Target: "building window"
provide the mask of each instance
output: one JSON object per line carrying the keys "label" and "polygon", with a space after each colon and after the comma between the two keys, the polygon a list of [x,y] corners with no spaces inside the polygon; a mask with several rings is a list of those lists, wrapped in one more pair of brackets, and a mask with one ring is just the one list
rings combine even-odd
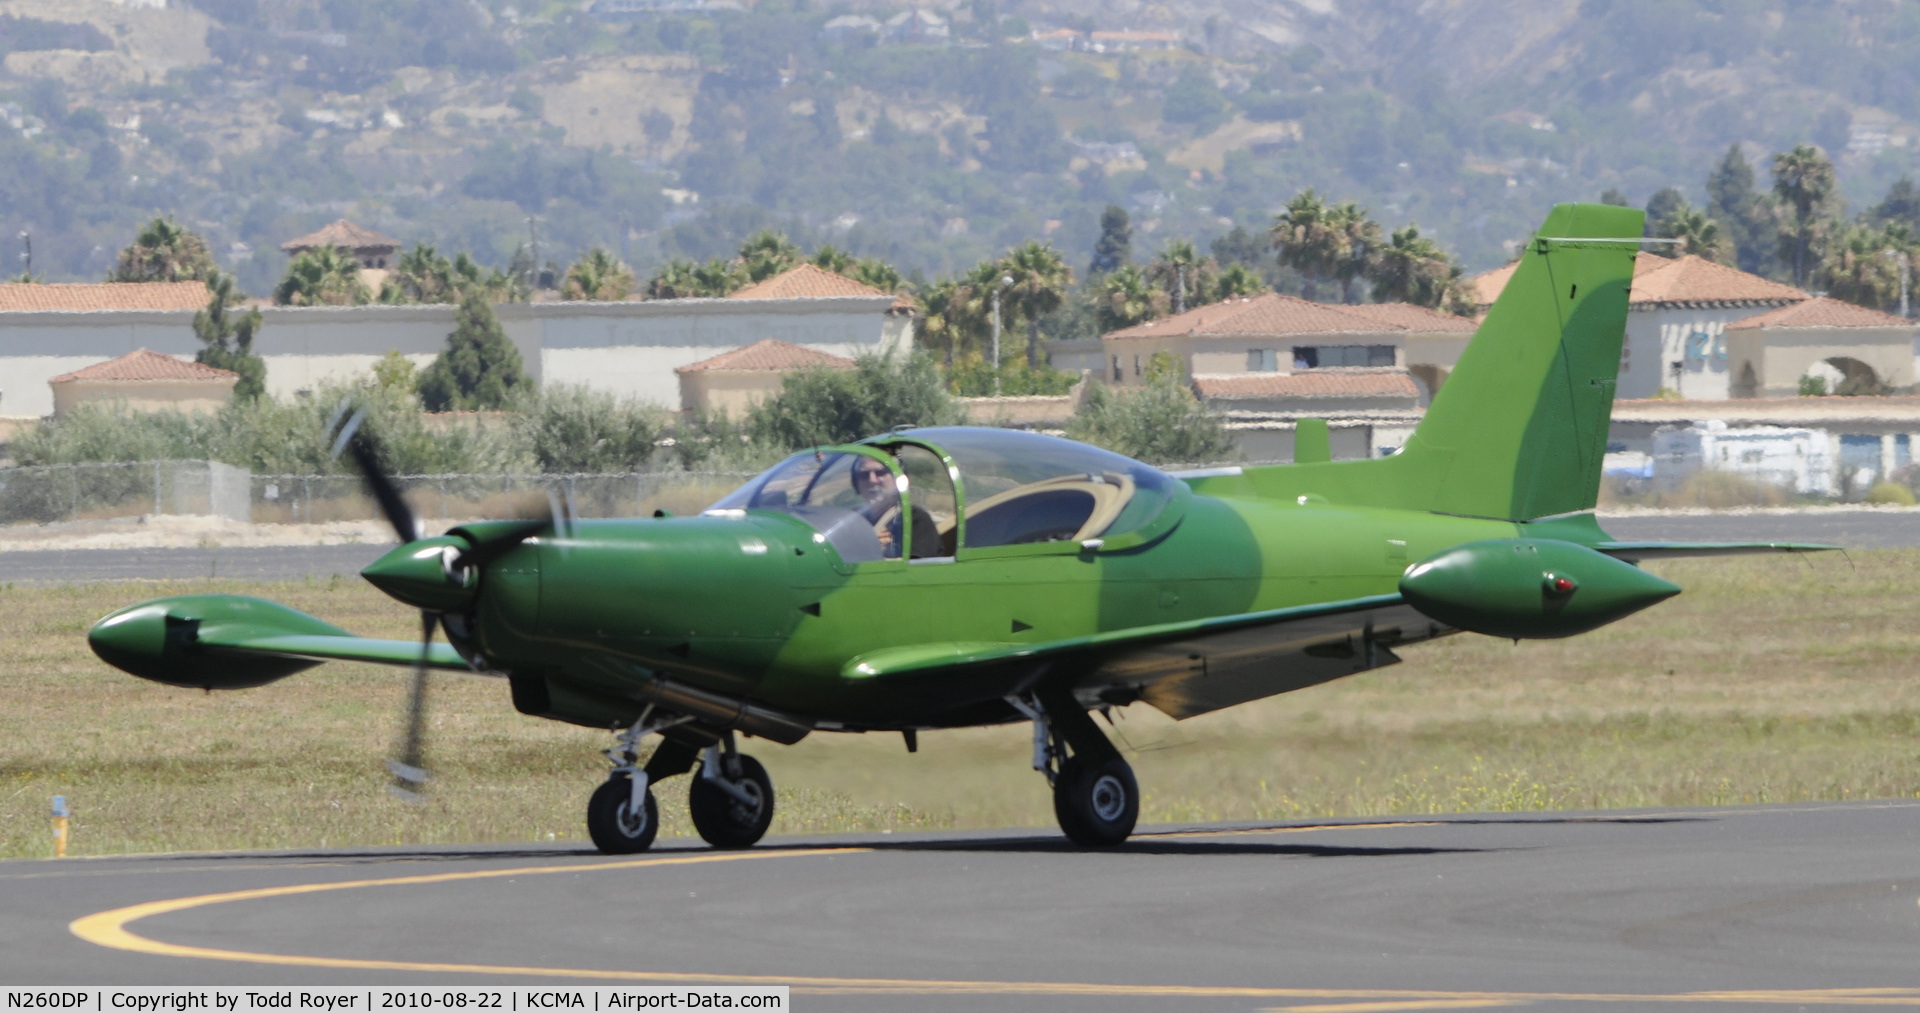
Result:
{"label": "building window", "polygon": [[1136,353],[1132,358],[1133,372],[1134,376],[1139,377],[1142,373],[1141,357]]}
{"label": "building window", "polygon": [[1395,347],[1391,345],[1335,345],[1331,346],[1294,346],[1293,351],[1295,369],[1346,367],[1391,367],[1397,365]]}
{"label": "building window", "polygon": [[1278,362],[1277,349],[1250,349],[1247,353],[1247,372],[1269,372],[1278,370]]}
{"label": "building window", "polygon": [[1112,381],[1119,382],[1124,379],[1124,374],[1121,357],[1118,355],[1113,355],[1111,368],[1112,372]]}

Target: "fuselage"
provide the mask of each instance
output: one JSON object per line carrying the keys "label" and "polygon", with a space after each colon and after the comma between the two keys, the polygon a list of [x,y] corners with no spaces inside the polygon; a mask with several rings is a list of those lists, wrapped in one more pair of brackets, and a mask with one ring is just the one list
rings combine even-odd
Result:
{"label": "fuselage", "polygon": [[579,522],[567,535],[534,538],[488,567],[470,645],[494,669],[547,680],[568,701],[555,716],[601,727],[637,712],[640,687],[659,677],[807,717],[826,726],[882,727],[966,724],[992,713],[1009,687],[982,675],[941,686],[862,676],[856,661],[871,652],[927,644],[1035,644],[1129,628],[1391,593],[1409,564],[1460,543],[1516,536],[1519,524],[1313,501],[1200,496],[1181,484],[1152,536],[1129,548],[1065,541],[959,550],[949,557],[846,562],[810,525],[788,514],[748,509],[700,517]]}

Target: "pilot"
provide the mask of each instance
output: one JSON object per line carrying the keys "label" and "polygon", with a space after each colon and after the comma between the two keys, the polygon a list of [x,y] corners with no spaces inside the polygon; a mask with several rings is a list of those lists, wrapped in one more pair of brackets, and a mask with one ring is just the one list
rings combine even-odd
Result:
{"label": "pilot", "polygon": [[[852,485],[863,504],[859,512],[874,528],[882,546],[884,558],[899,558],[903,539],[903,524],[899,498],[892,474],[886,465],[876,458],[862,456],[853,464]],[[913,542],[911,558],[925,558],[939,555],[941,551],[940,536],[934,520],[926,510],[916,505],[912,508],[913,524]]]}

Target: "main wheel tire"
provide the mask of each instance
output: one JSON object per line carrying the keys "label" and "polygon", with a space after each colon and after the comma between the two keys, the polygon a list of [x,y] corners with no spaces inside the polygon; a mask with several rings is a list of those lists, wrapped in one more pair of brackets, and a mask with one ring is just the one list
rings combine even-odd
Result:
{"label": "main wheel tire", "polygon": [[1082,846],[1099,847],[1116,845],[1126,840],[1133,830],[1138,817],[1139,803],[1137,783],[1129,765],[1118,756],[1102,764],[1088,764],[1078,757],[1070,757],[1061,766],[1054,785],[1054,807],[1059,824],[1069,839]]}
{"label": "main wheel tire", "polygon": [[587,826],[590,837],[598,849],[604,854],[630,854],[648,850],[658,831],[657,807],[650,785],[644,795],[642,811],[637,814],[632,811],[632,784],[629,778],[622,776],[610,779],[595,790],[588,803]]}
{"label": "main wheel tire", "polygon": [[749,847],[762,838],[771,823],[774,801],[771,782],[761,763],[745,754],[738,756],[741,777],[737,784],[757,800],[754,804],[744,803],[708,780],[704,769],[695,775],[689,790],[689,809],[692,822],[701,837],[715,848],[736,849]]}

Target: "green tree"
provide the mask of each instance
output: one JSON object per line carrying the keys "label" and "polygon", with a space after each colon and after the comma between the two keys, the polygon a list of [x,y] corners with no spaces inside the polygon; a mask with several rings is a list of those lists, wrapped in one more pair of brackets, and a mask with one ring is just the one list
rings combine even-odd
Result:
{"label": "green tree", "polygon": [[899,425],[931,426],[963,424],[966,411],[949,395],[931,358],[920,353],[903,357],[862,355],[853,370],[809,369],[787,376],[779,393],[752,407],[747,423],[756,441],[788,450],[848,442],[879,434]]}
{"label": "green tree", "polygon": [[1100,232],[1089,267],[1089,273],[1097,275],[1110,273],[1119,269],[1130,261],[1132,227],[1127,211],[1118,205],[1108,204],[1102,213],[1100,219]]}
{"label": "green tree", "polygon": [[210,366],[231,371],[239,375],[233,394],[236,400],[249,401],[257,399],[265,393],[264,381],[266,368],[263,360],[252,351],[252,343],[262,324],[262,314],[257,307],[249,308],[235,320],[229,312],[245,304],[245,294],[236,290],[233,278],[214,270],[206,281],[209,292],[209,303],[193,318],[193,329],[203,345],[194,361]]}
{"label": "green tree", "polygon": [[1382,241],[1381,227],[1368,216],[1367,210],[1353,202],[1327,208],[1327,225],[1337,236],[1337,243],[1333,248],[1332,274],[1340,282],[1343,304],[1357,303],[1353,287],[1369,274]]}
{"label": "green tree", "polygon": [[1167,88],[1163,108],[1163,117],[1168,122],[1194,125],[1197,133],[1207,132],[1221,120],[1228,105],[1205,61],[1193,61],[1185,64],[1175,82]]}
{"label": "green tree", "polygon": [[650,460],[666,427],[666,413],[653,406],[582,386],[560,384],[547,386],[528,399],[511,421],[517,433],[531,451],[541,472],[550,474],[613,473],[637,470]]}
{"label": "green tree", "polygon": [[1920,247],[1903,223],[1891,222],[1879,228],[1864,220],[1842,227],[1826,246],[1822,260],[1812,276],[1812,285],[1834,298],[1865,307],[1890,312],[1898,312],[1900,284],[1900,268],[1897,254],[1906,253],[1910,263],[1920,254]]}
{"label": "green tree", "polygon": [[1266,293],[1271,290],[1264,280],[1248,267],[1242,264],[1233,264],[1226,268],[1214,281],[1210,302],[1219,302],[1234,298],[1249,297]]}
{"label": "green tree", "polygon": [[1661,256],[1676,258],[1690,254],[1713,262],[1723,262],[1728,259],[1728,251],[1718,222],[1708,217],[1704,211],[1683,203],[1664,216],[1652,233],[1655,237],[1680,240],[1677,244],[1656,246],[1653,251]]}
{"label": "green tree", "polygon": [[635,279],[633,271],[608,250],[595,246],[582,255],[568,270],[562,292],[563,300],[619,301],[624,299],[634,291]]}
{"label": "green tree", "polygon": [[274,292],[274,304],[290,306],[323,305],[361,305],[371,301],[371,295],[361,279],[359,263],[350,256],[330,247],[322,247],[302,252],[290,262],[285,276]]}
{"label": "green tree", "polygon": [[1772,256],[1772,238],[1766,221],[1767,211],[1762,197],[1755,188],[1755,174],[1738,143],[1731,145],[1726,154],[1709,175],[1706,184],[1709,200],[1705,211],[1707,218],[1720,224],[1722,237],[1732,250],[1731,262],[1742,270],[1752,273],[1767,273]]}
{"label": "green tree", "polygon": [[1774,192],[1792,216],[1791,228],[1782,228],[1780,235],[1781,258],[1790,262],[1793,284],[1804,286],[1818,258],[1817,244],[1821,222],[1835,187],[1835,177],[1833,165],[1817,148],[1801,143],[1788,152],[1776,154],[1773,163]]}
{"label": "green tree", "polygon": [[529,292],[523,279],[517,274],[481,267],[463,250],[450,261],[429,244],[418,244],[400,256],[393,270],[383,283],[377,301],[383,304],[437,304],[458,303],[466,291],[479,291],[496,303],[526,298]]}
{"label": "green tree", "polygon": [[704,263],[679,259],[670,260],[658,269],[645,287],[644,294],[645,299],[718,298],[727,296],[747,284],[745,271],[738,262],[729,262],[716,258]]}
{"label": "green tree", "polygon": [[854,263],[850,272],[844,272],[855,280],[886,292],[897,293],[909,287],[906,280],[892,264],[878,258],[863,258]]}
{"label": "green tree", "polygon": [[1869,219],[1878,225],[1896,222],[1903,224],[1913,234],[1920,235],[1920,190],[1909,177],[1903,176],[1892,184],[1882,201],[1871,208],[1868,213]]}
{"label": "green tree", "polygon": [[852,255],[828,244],[820,247],[809,260],[811,264],[824,270],[843,275],[849,275],[855,259]]}
{"label": "green tree", "polygon": [[1041,366],[1039,331],[1041,318],[1059,309],[1073,280],[1071,270],[1058,252],[1049,244],[1030,241],[1011,250],[1001,263],[1004,275],[1014,280],[1003,297],[1003,313],[1009,308],[1025,319],[1028,331],[1027,366],[1032,371]]}
{"label": "green tree", "polygon": [[1339,210],[1330,206],[1310,188],[1297,194],[1276,217],[1271,232],[1281,263],[1293,268],[1303,276],[1305,298],[1318,299],[1320,282],[1334,279],[1346,255],[1345,223]]}
{"label": "green tree", "polygon": [[397,350],[390,350],[371,366],[374,386],[384,391],[401,391],[411,395],[417,391],[419,376],[414,363]]}
{"label": "green tree", "polygon": [[1150,282],[1136,265],[1126,264],[1103,279],[1097,299],[1095,314],[1100,332],[1105,333],[1133,326],[1161,316],[1166,308],[1165,294]]}
{"label": "green tree", "polygon": [[1220,419],[1208,413],[1183,383],[1177,365],[1169,369],[1159,356],[1142,389],[1121,392],[1099,383],[1091,384],[1083,406],[1067,423],[1067,437],[1101,446],[1151,464],[1214,462],[1235,456],[1235,448]]}
{"label": "green tree", "polygon": [[1448,254],[1430,238],[1420,234],[1417,223],[1411,223],[1405,227],[1394,231],[1379,251],[1368,277],[1372,282],[1372,299],[1381,302],[1405,302],[1436,309],[1446,303],[1449,290],[1463,272]]}
{"label": "green tree", "polygon": [[1677,187],[1667,186],[1656,192],[1649,200],[1645,209],[1645,226],[1647,235],[1656,235],[1655,230],[1668,218],[1680,210],[1690,206],[1683,193]]}
{"label": "green tree", "polygon": [[155,216],[138,234],[134,242],[122,250],[108,280],[114,282],[141,282],[210,281],[216,272],[212,257],[203,238],[179,225],[169,217]]}
{"label": "green tree", "polygon": [[1148,268],[1147,277],[1167,294],[1173,314],[1183,313],[1189,308],[1209,302],[1218,265],[1211,258],[1201,256],[1191,241],[1180,239],[1169,242]]}
{"label": "green tree", "polygon": [[768,230],[762,230],[749,237],[739,249],[739,261],[743,265],[749,283],[762,281],[799,265],[803,261],[799,248],[784,235]]}
{"label": "green tree", "polygon": [[466,293],[458,309],[456,328],[449,336],[446,347],[421,375],[419,394],[428,411],[497,410],[507,407],[512,398],[529,384],[518,349],[508,340],[495,315],[490,301],[478,292]]}
{"label": "green tree", "polygon": [[919,319],[915,332],[916,345],[928,353],[938,355],[945,369],[951,370],[956,358],[972,352],[977,343],[979,326],[978,314],[967,305],[973,294],[971,287],[958,280],[942,279],[916,293],[916,312]]}

